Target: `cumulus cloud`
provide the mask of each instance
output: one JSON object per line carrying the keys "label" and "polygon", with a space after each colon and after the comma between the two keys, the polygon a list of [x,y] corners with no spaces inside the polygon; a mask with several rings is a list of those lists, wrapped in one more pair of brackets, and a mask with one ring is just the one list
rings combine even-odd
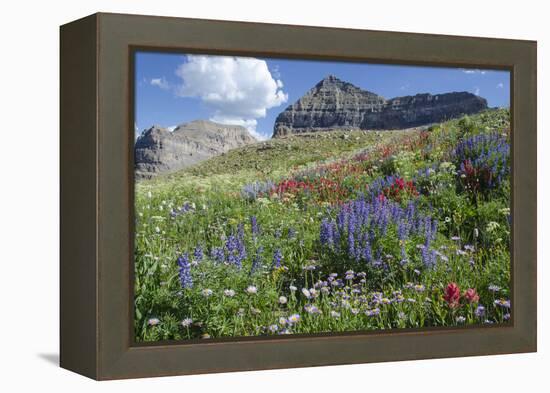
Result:
{"label": "cumulus cloud", "polygon": [[159,78],[152,78],[150,81],[150,85],[158,87],[164,90],[167,90],[171,88],[171,87],[167,80],[163,77]]}
{"label": "cumulus cloud", "polygon": [[288,95],[283,90],[283,84],[281,80],[273,78],[265,61],[259,59],[222,56],[188,55],[187,61],[179,66],[176,71],[176,75],[181,78],[182,82],[175,90],[176,95],[183,97],[197,97],[211,110],[210,120],[221,123],[245,126],[251,134],[257,137],[263,137],[256,131],[257,119],[265,117],[268,109],[281,105],[288,100]]}
{"label": "cumulus cloud", "polygon": [[462,72],[468,74],[482,74],[482,75],[486,74],[486,72],[485,70],[475,69],[462,69]]}
{"label": "cumulus cloud", "polygon": [[214,116],[210,118],[210,120],[217,123],[224,124],[237,125],[245,127],[252,136],[258,140],[264,140],[268,139],[268,136],[261,133],[256,130],[257,126],[257,120],[253,119],[244,119],[231,117],[221,116]]}
{"label": "cumulus cloud", "polygon": [[479,87],[475,87],[474,90],[474,94],[477,96],[481,95],[480,94],[480,89]]}
{"label": "cumulus cloud", "polygon": [[279,79],[281,78],[280,70],[278,65],[274,65],[271,70],[271,74],[272,74],[274,78]]}

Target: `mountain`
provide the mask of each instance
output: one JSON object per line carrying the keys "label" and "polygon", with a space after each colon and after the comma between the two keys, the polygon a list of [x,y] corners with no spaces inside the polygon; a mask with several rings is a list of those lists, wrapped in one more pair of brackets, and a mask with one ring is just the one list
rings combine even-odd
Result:
{"label": "mountain", "polygon": [[322,80],[297,101],[279,114],[275,121],[273,137],[279,137],[291,134],[309,132],[324,131],[341,128],[348,129],[402,129],[439,122],[468,114],[477,113],[487,108],[487,100],[468,92],[455,92],[433,95],[427,93],[388,99],[341,80],[331,74]]}
{"label": "mountain", "polygon": [[244,127],[240,126],[220,124],[205,120],[198,120],[179,125],[172,131],[162,127],[154,126],[144,131],[136,140],[134,149],[135,165],[135,173],[137,178],[149,178],[159,173],[172,172],[179,170],[238,147],[257,142]]}

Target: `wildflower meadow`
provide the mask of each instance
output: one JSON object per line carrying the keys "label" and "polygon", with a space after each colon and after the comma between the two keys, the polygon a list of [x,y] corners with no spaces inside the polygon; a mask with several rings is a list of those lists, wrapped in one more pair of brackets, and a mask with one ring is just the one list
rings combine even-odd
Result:
{"label": "wildflower meadow", "polygon": [[511,319],[510,274],[511,215],[510,210],[510,115],[508,109],[496,109],[412,131],[335,131],[291,136],[259,143],[234,150],[177,173],[135,182],[135,309],[134,329],[136,342],[279,335],[498,324],[506,323]]}

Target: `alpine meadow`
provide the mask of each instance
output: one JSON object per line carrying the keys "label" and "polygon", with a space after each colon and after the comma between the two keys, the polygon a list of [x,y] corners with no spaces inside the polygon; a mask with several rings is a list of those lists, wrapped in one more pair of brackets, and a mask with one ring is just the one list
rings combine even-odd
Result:
{"label": "alpine meadow", "polygon": [[[386,93],[396,98],[387,99],[343,80],[355,80],[338,68],[317,78],[318,83],[293,94],[291,83],[284,80],[293,62],[282,63],[273,79],[273,96],[263,104],[265,113],[238,119],[221,104],[225,90],[214,96],[209,85],[190,91],[203,69],[211,77],[220,67],[209,70],[198,56],[188,56],[176,73],[183,85],[161,78],[150,79],[146,89],[179,103],[182,112],[186,111],[185,102],[198,101],[204,113],[194,113],[192,107],[179,126],[170,127],[172,119],[160,118],[135,137],[135,164],[134,341],[203,340],[233,337],[333,333],[395,329],[500,324],[510,321],[511,170],[510,153],[511,140],[510,113],[507,105],[489,105],[478,93],[456,92],[433,94],[430,85],[408,96]],[[456,78],[486,78],[492,75],[455,69]],[[257,71],[275,75],[273,61],[250,59],[260,63]],[[288,101],[287,92],[294,103],[281,110],[280,105]],[[147,103],[137,96],[138,113]],[[236,95],[227,100],[234,104],[243,95]],[[238,59],[229,57],[235,70]],[[247,85],[242,94],[255,90]],[[258,63],[246,63],[247,71]],[[270,135],[259,135],[267,128]]]}

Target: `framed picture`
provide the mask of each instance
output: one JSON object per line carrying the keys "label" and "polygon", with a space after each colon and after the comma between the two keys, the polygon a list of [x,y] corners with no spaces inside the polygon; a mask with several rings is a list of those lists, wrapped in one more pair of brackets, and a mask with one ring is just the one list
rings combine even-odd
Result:
{"label": "framed picture", "polygon": [[61,366],[95,379],[110,379],[526,352],[536,351],[536,42],[525,41],[127,15],[101,13],[61,26]]}

